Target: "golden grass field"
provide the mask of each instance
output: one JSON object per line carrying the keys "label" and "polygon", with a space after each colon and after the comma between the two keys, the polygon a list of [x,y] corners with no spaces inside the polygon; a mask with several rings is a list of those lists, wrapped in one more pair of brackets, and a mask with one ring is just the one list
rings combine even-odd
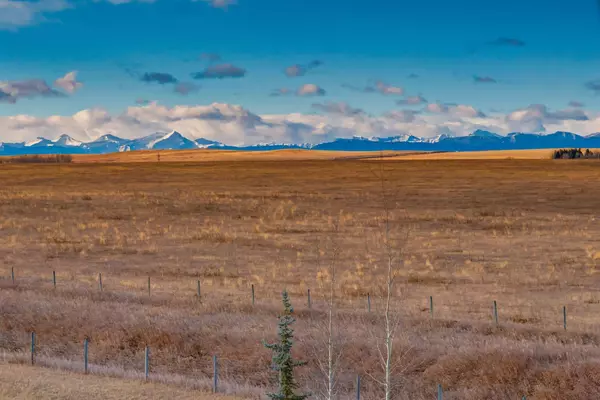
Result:
{"label": "golden grass field", "polygon": [[234,400],[237,398],[206,394],[193,390],[158,384],[89,375],[75,374],[67,372],[19,365],[0,365],[0,398],[5,399],[34,400],[42,399],[47,400],[72,400],[91,399],[114,400],[174,400]]}
{"label": "golden grass field", "polygon": [[[214,150],[160,150],[127,152],[93,155],[75,155],[73,162],[78,163],[116,163],[139,162],[158,162],[160,157],[160,162],[204,162],[227,161],[283,161],[351,159],[372,158],[373,152],[316,151],[299,149],[295,150],[252,151]],[[403,154],[410,155],[415,152],[386,151],[375,154],[379,157],[390,157]]]}
{"label": "golden grass field", "polygon": [[[486,151],[456,152],[430,153],[408,154],[387,157],[384,159],[395,160],[504,160],[508,159],[523,160],[533,160],[550,159],[553,152],[553,149],[538,149],[534,150],[508,150]],[[590,149],[595,152],[599,149]]]}
{"label": "golden grass field", "polygon": [[[597,161],[507,160],[435,160],[372,161],[326,160],[229,161],[39,165],[0,164],[0,351],[7,362],[26,362],[30,330],[37,333],[40,364],[80,372],[83,338],[89,337],[92,372],[136,380],[143,369],[144,346],[151,346],[152,379],[176,387],[210,390],[212,354],[219,354],[223,392],[257,398],[273,387],[270,354],[260,342],[275,339],[281,289],[288,288],[296,311],[296,356],[310,362],[297,370],[302,387],[318,393],[324,380],[317,366],[322,349],[328,267],[334,260],[337,266],[335,294],[338,305],[336,321],[342,346],[338,379],[340,399],[353,398],[356,374],[363,376],[363,399],[381,399],[379,356],[376,345],[381,337],[382,288],[385,274],[384,211],[388,208],[392,234],[398,272],[393,311],[401,322],[396,345],[395,400],[435,399],[436,384],[443,384],[447,400],[504,399],[575,400],[600,398],[600,223],[600,165]],[[500,326],[494,327],[491,302],[498,301]],[[568,309],[568,330],[562,330],[562,306]],[[428,312],[429,295],[434,297],[434,319]],[[196,280],[202,283],[202,302],[196,296]],[[256,287],[256,305],[251,305],[250,286]],[[372,313],[367,312],[367,292],[372,296]],[[98,272],[103,274],[103,292],[98,290]],[[306,292],[312,290],[312,308],[308,309]],[[52,286],[52,270],[57,272],[57,288]],[[16,284],[10,282],[11,267],[16,273]],[[151,278],[151,295],[147,295],[147,277]]]}
{"label": "golden grass field", "polygon": [[[510,159],[521,160],[533,160],[550,159],[553,149],[524,150],[475,151],[467,152],[436,152],[432,153],[424,152],[402,151],[364,152],[352,152],[305,150],[287,150],[257,151],[252,152],[223,150],[178,150],[156,151],[143,151],[103,154],[99,155],[75,155],[73,161],[77,163],[117,163],[140,162],[157,162],[160,155],[160,162],[205,162],[228,161],[232,162],[239,161],[296,161],[341,160],[363,159],[368,160],[505,160]],[[590,149],[594,151],[600,151],[600,149]]]}
{"label": "golden grass field", "polygon": [[399,159],[416,160],[491,160],[514,159],[534,160],[545,159],[550,159],[553,150],[543,149],[539,149],[535,150],[509,150],[487,151],[454,152],[410,154],[405,156],[401,155],[389,158],[393,160]]}

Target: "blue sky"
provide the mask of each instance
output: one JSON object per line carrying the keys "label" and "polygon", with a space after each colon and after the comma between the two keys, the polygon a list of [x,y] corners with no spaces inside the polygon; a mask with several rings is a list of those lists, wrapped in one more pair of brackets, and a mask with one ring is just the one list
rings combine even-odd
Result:
{"label": "blue sky", "polygon": [[[0,0],[0,81],[11,82],[40,78],[49,84],[69,71],[75,71],[83,86],[68,96],[20,98],[12,102],[0,102],[0,116],[24,114],[42,117],[53,115],[71,115],[83,109],[101,107],[112,113],[120,112],[140,99],[156,101],[168,106],[218,103],[241,104],[257,114],[309,113],[315,98],[307,96],[270,96],[274,89],[287,88],[294,91],[304,84],[316,84],[327,92],[319,101],[346,102],[371,114],[379,114],[399,108],[394,101],[398,97],[347,89],[344,84],[360,88],[382,81],[391,86],[404,88],[405,96],[423,95],[429,102],[468,104],[486,112],[497,111],[506,112],[533,104],[542,104],[555,109],[565,108],[572,99],[586,104],[586,109],[599,110],[598,90],[586,88],[585,83],[600,78],[600,14],[595,0],[572,2],[541,0],[491,2],[478,0],[431,0],[427,1],[355,0],[239,0],[225,8],[207,1],[177,0],[132,1],[127,4],[113,4],[107,0],[44,0],[36,1]],[[204,70],[209,62],[198,58],[204,52],[219,53],[222,63],[229,63],[248,71],[243,78],[193,80],[190,74]],[[184,96],[174,91],[172,84],[145,83],[139,78],[148,72],[169,73],[180,81],[198,84],[200,89]],[[303,76],[289,78],[282,71],[292,64],[307,64],[314,60],[322,61],[322,65],[311,69]],[[6,10],[17,3],[43,11],[31,14],[29,21],[11,17]],[[475,82],[474,76],[490,78],[496,82]]]}

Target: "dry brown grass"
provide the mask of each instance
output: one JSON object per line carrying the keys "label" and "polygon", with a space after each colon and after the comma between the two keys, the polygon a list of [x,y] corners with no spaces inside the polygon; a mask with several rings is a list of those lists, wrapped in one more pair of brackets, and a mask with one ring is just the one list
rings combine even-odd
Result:
{"label": "dry brown grass", "polygon": [[0,398],[7,400],[71,400],[92,399],[115,400],[170,400],[174,399],[183,400],[235,400],[234,397],[211,395],[192,390],[154,383],[146,383],[142,381],[130,381],[93,375],[85,375],[21,365],[0,365]]}
{"label": "dry brown grass", "polygon": [[[519,160],[533,160],[550,159],[554,149],[535,149],[533,150],[504,150],[482,151],[458,152],[426,153],[401,155],[390,157],[391,160],[504,160],[508,159]],[[597,152],[597,149],[592,150]]]}
{"label": "dry brown grass", "polygon": [[[319,161],[91,164],[57,165],[6,165],[0,167],[0,318],[0,349],[19,355],[28,348],[28,331],[38,332],[40,358],[48,364],[80,360],[82,339],[90,336],[90,362],[100,369],[142,371],[144,345],[151,346],[153,374],[175,381],[210,381],[212,353],[220,355],[222,378],[228,391],[255,396],[270,387],[269,356],[260,341],[274,339],[280,290],[288,288],[297,312],[298,357],[310,360],[302,372],[301,383],[313,391],[319,381],[310,351],[319,332],[314,322],[323,318],[323,267],[328,261],[331,240],[335,239],[342,248],[337,289],[346,344],[339,387],[349,397],[357,372],[364,376],[364,399],[381,399],[378,387],[367,376],[379,374],[372,332],[377,332],[382,275],[380,172],[394,204],[391,217],[394,229],[411,229],[404,251],[395,307],[401,317],[402,334],[397,339],[398,348],[410,354],[396,378],[399,385],[396,399],[433,399],[437,382],[445,385],[448,399],[514,399],[525,394],[534,399],[594,399],[599,397],[600,334],[598,330],[600,235],[597,213],[600,208],[600,169],[596,161],[411,161],[379,163],[347,160]],[[498,300],[501,326],[493,327],[491,301]],[[434,295],[436,320],[430,321],[427,305],[429,295]],[[569,330],[562,331],[562,305],[569,309]],[[366,293],[373,294],[373,314],[366,314]],[[312,289],[314,308],[307,309],[305,292]],[[250,287],[257,287],[257,305],[250,305]],[[196,298],[196,279],[202,281],[203,301]],[[333,222],[340,216],[340,236],[334,237]],[[104,292],[98,290],[97,273],[103,273]],[[52,269],[57,271],[58,288],[52,289]],[[152,296],[146,293],[147,276],[152,278]],[[17,284],[9,282],[11,266],[15,268]]]}
{"label": "dry brown grass", "polygon": [[[322,151],[298,149],[289,149],[269,151],[249,151],[215,150],[173,150],[124,152],[96,155],[73,155],[74,162],[83,163],[102,163],[157,162],[160,154],[160,162],[192,162],[239,161],[298,161],[346,159],[352,159],[369,158],[373,156],[373,152]],[[414,152],[392,151],[387,151],[376,154],[388,157],[406,154],[414,154]]]}

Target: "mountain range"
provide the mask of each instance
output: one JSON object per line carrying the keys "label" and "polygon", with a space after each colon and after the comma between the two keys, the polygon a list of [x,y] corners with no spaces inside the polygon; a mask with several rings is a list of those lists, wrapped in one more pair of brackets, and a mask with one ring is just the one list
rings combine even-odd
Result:
{"label": "mountain range", "polygon": [[29,142],[11,143],[0,143],[0,156],[6,156],[30,154],[99,154],[143,150],[174,150],[207,149],[257,151],[285,149],[304,149],[342,151],[378,151],[387,150],[404,151],[470,151],[559,148],[571,147],[592,148],[600,148],[600,133],[584,136],[568,132],[556,132],[551,134],[513,133],[504,136],[491,132],[478,130],[467,136],[456,137],[445,135],[440,135],[434,138],[421,138],[410,135],[395,136],[382,138],[378,137],[363,137],[341,138],[318,144],[295,144],[267,143],[248,146],[231,146],[203,138],[191,140],[175,130],[169,133],[155,133],[136,139],[123,139],[109,133],[89,142],[81,142],[65,134],[56,139],[52,140],[41,137]]}

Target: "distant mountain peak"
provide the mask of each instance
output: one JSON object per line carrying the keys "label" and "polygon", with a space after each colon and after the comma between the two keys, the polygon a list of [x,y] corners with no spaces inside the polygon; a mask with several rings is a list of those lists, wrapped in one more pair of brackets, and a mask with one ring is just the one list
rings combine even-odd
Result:
{"label": "distant mountain peak", "polygon": [[83,143],[74,139],[70,136],[66,134],[62,134],[56,139],[51,141],[54,143],[59,146],[79,146],[83,145]]}
{"label": "distant mountain peak", "polygon": [[486,138],[495,138],[499,139],[503,137],[504,136],[491,132],[484,130],[478,129],[473,132],[470,136]]}
{"label": "distant mountain peak", "polygon": [[147,149],[167,150],[168,149],[191,149],[198,148],[198,145],[193,141],[185,137],[177,131],[174,130],[169,133],[160,135],[161,134],[157,134],[158,137],[147,145]]}
{"label": "distant mountain peak", "polygon": [[94,143],[103,142],[116,142],[114,143],[120,142],[124,142],[127,140],[123,139],[122,139],[112,134],[104,134],[93,141]]}
{"label": "distant mountain peak", "polygon": [[53,145],[53,142],[49,140],[42,137],[37,137],[37,138],[31,141],[29,141],[24,144],[26,148],[27,147],[37,146],[44,145]]}
{"label": "distant mountain peak", "polygon": [[[523,149],[547,149],[571,147],[590,148],[600,148],[600,133],[583,136],[569,132],[557,132],[546,134],[514,132],[504,136],[482,129],[479,129],[466,136],[454,136],[444,133],[434,137],[424,138],[413,135],[409,132],[399,134],[394,136],[372,137],[359,136],[349,137],[337,137],[336,139],[318,144],[292,144],[284,142],[268,142],[242,146],[231,146],[205,138],[191,139],[176,130],[168,132],[158,132],[134,139],[124,139],[112,134],[105,134],[90,142],[81,142],[66,134],[61,134],[57,139],[51,140],[42,137],[26,142],[0,144],[0,156],[27,154],[100,154],[116,152],[143,150],[167,150],[220,149],[258,151],[288,149],[307,149],[341,151],[379,151],[383,150],[402,151],[473,151]],[[336,129],[324,124],[313,130],[315,136],[320,129],[329,138]]]}

